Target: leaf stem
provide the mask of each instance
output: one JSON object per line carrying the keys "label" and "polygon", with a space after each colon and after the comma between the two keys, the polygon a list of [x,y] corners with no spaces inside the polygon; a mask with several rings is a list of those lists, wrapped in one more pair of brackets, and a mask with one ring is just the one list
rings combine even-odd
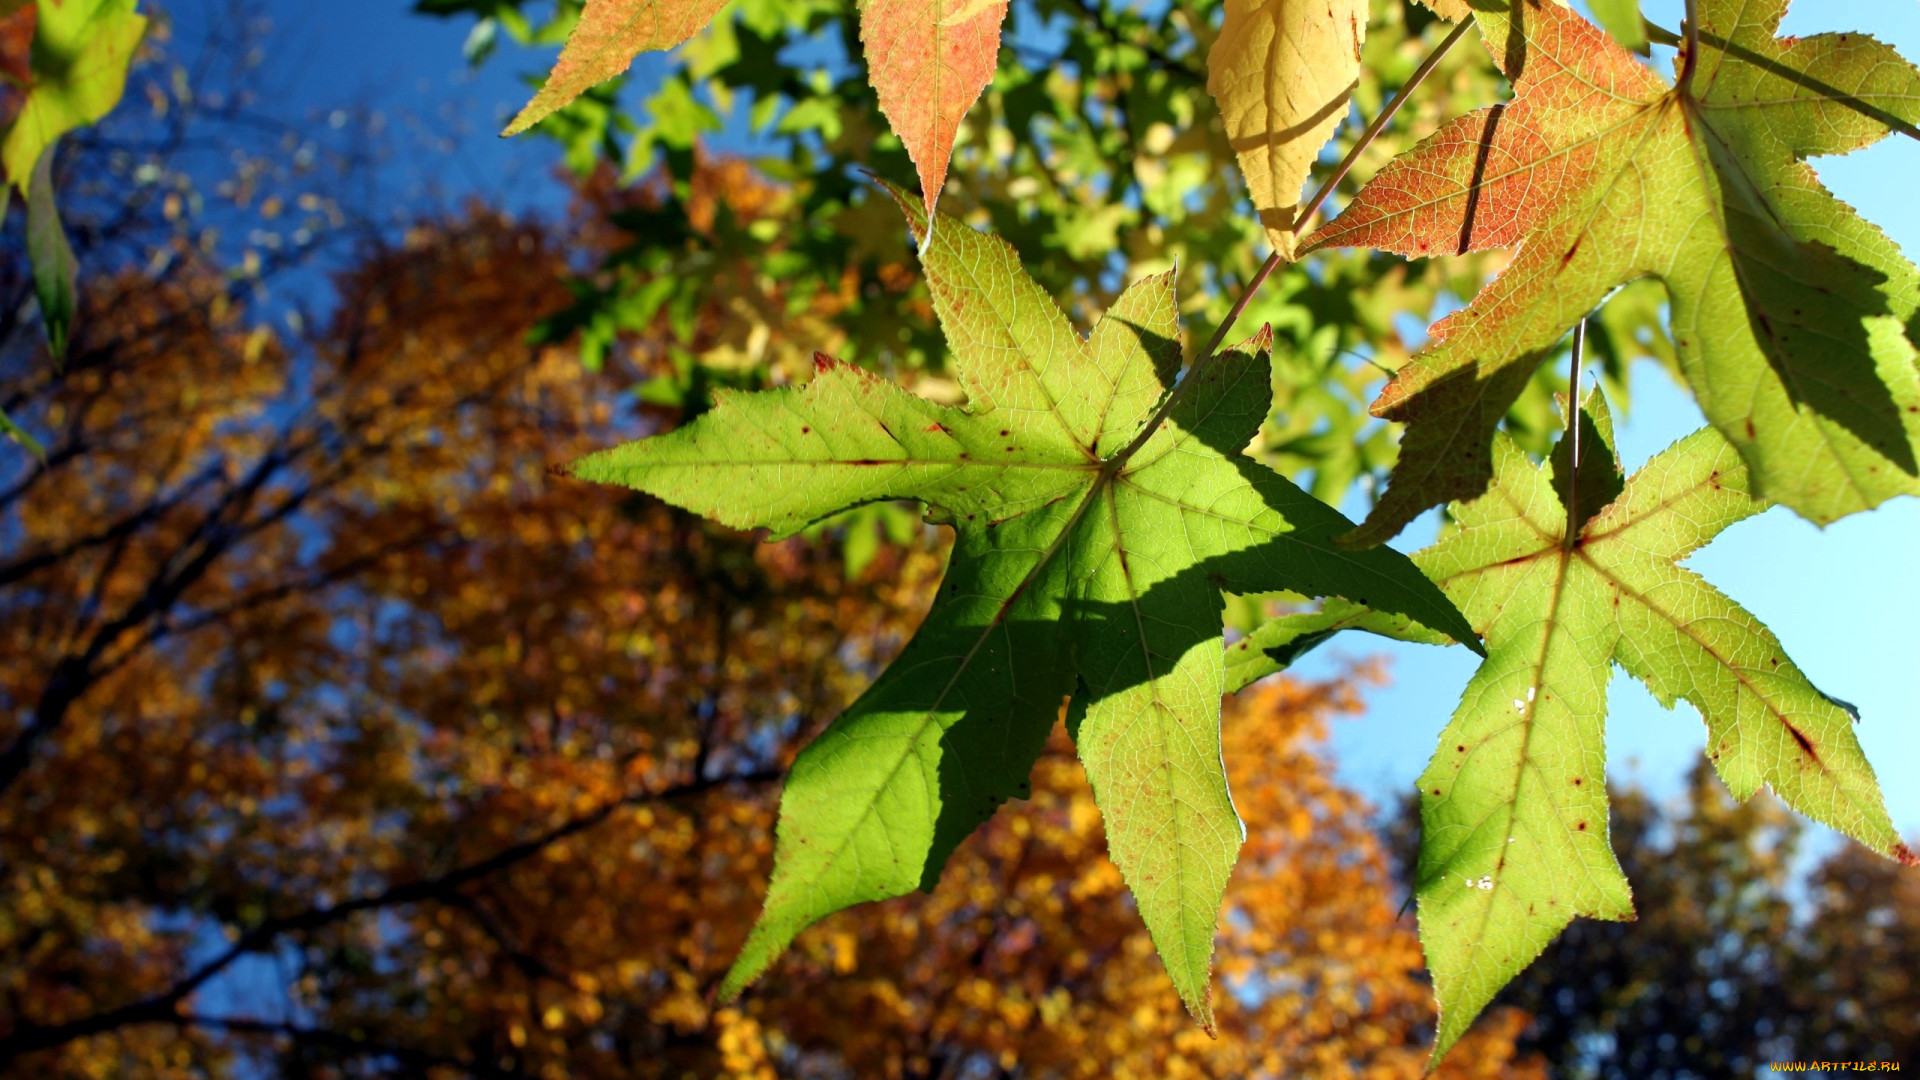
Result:
{"label": "leaf stem", "polygon": [[1697,7],[1697,0],[1685,0],[1685,15],[1682,29],[1684,33],[1684,65],[1677,79],[1677,89],[1684,93],[1689,91],[1698,60],[1699,48],[1699,25]]}
{"label": "leaf stem", "polygon": [[1354,145],[1296,216],[1292,231],[1297,237],[1350,172],[1360,157],[1372,144],[1410,98],[1412,94],[1431,74],[1472,25],[1472,19],[1462,19],[1423,61],[1396,95],[1371,122]]}
{"label": "leaf stem", "polygon": [[1669,47],[1681,47],[1684,43],[1684,39],[1677,33],[1649,20],[1643,20],[1643,24],[1650,42]]}
{"label": "leaf stem", "polygon": [[[1393,98],[1363,131],[1361,136],[1295,217],[1291,232],[1298,237],[1348,175],[1361,156],[1472,25],[1472,19],[1463,19],[1430,53]],[[1114,469],[1127,460],[1149,440],[1195,380],[1201,369],[1217,357],[1226,337],[1260,288],[1283,261],[1280,251],[1272,252],[1252,277],[1197,359],[1133,440],[1109,461]]]}
{"label": "leaf stem", "polygon": [[1577,539],[1574,523],[1579,512],[1577,493],[1581,451],[1580,437],[1581,429],[1580,417],[1582,406],[1580,387],[1587,336],[1587,319],[1581,318],[1574,330],[1569,366],[1568,429],[1567,437],[1570,441],[1570,462],[1567,479],[1568,493],[1566,505],[1569,525],[1563,538],[1563,546],[1571,551]]}

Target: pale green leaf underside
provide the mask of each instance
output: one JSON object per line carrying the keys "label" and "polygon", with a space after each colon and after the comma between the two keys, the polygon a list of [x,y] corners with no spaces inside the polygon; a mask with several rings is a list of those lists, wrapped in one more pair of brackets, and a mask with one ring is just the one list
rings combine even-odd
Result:
{"label": "pale green leaf underside", "polygon": [[[1179,334],[1171,274],[1136,282],[1085,340],[1022,270],[1009,246],[950,220],[934,231],[922,259],[968,409],[927,404],[887,382],[828,361],[804,388],[725,396],[687,428],[582,459],[574,475],[639,488],[727,523],[786,534],[848,506],[890,498],[918,499],[957,532],[950,568],[927,620],[898,660],[797,759],[783,795],[775,867],[764,912],[722,989],[731,995],[760,974],[803,927],[849,905],[931,886],[950,850],[1005,799],[1024,794],[1030,769],[1068,693],[1082,684],[1077,742],[1108,827],[1111,852],[1188,1008],[1209,1024],[1208,975],[1217,910],[1242,836],[1220,761],[1219,712],[1224,683],[1220,590],[1341,595],[1465,637],[1466,623],[1405,557],[1386,549],[1356,554],[1331,543],[1351,523],[1243,454],[1271,403],[1265,332],[1196,372],[1163,418],[1156,415],[1177,371]],[[895,194],[917,232],[926,233],[917,201]]]}
{"label": "pale green leaf underside", "polygon": [[1631,918],[1631,893],[1608,844],[1603,726],[1611,664],[1617,662],[1667,703],[1687,699],[1703,713],[1715,766],[1737,796],[1747,797],[1765,783],[1800,811],[1886,854],[1904,855],[1847,714],[1812,685],[1757,620],[1692,572],[1675,564],[1724,528],[1767,507],[1749,494],[1749,473],[1737,450],[1708,428],[1657,456],[1566,546],[1567,515],[1551,467],[1535,467],[1503,434],[1494,441],[1494,479],[1483,497],[1454,507],[1459,529],[1415,557],[1484,635],[1488,650],[1422,779],[1423,837],[1418,886],[1422,935],[1441,1008],[1436,1061],[1494,995],[1575,916]]}

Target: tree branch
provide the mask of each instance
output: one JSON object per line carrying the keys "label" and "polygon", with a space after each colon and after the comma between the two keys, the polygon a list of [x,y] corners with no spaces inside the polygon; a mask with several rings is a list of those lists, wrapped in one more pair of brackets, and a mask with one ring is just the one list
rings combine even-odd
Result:
{"label": "tree branch", "polygon": [[532,1075],[518,1070],[373,1040],[341,1031],[240,1017],[215,1017],[186,1014],[168,1017],[168,1022],[183,1028],[206,1028],[237,1034],[287,1039],[297,1043],[317,1044],[345,1050],[356,1056],[389,1058],[418,1072],[428,1068],[452,1068],[486,1080],[526,1080]]}
{"label": "tree branch", "polygon": [[711,779],[698,778],[658,791],[631,794],[564,822],[539,835],[434,878],[392,886],[381,892],[264,921],[244,933],[226,950],[165,990],[136,1002],[58,1024],[40,1025],[25,1020],[0,1040],[0,1066],[25,1055],[136,1024],[181,1022],[180,1005],[192,994],[244,955],[262,952],[283,936],[317,930],[364,913],[446,898],[456,890],[541,853],[553,844],[599,825],[623,808],[644,803],[684,799],[730,785],[768,783],[785,777],[782,770],[765,770]]}

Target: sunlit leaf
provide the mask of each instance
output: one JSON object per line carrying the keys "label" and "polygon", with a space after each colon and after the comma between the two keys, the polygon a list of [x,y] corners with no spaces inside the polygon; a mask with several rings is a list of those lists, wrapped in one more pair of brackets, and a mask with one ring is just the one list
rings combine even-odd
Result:
{"label": "sunlit leaf", "polygon": [[0,159],[9,182],[26,190],[32,171],[48,147],[63,134],[101,119],[118,103],[123,93],[129,67],[147,25],[146,17],[137,13],[137,0],[37,0],[37,27],[31,50],[31,81],[25,101],[0,147]]}
{"label": "sunlit leaf", "polygon": [[724,5],[726,0],[588,0],[547,81],[502,133],[510,136],[524,131],[595,86],[625,72],[639,53],[674,48],[702,29]]}
{"label": "sunlit leaf", "polygon": [[1488,437],[1539,359],[1618,285],[1646,275],[1666,283],[1680,367],[1710,421],[1742,453],[1757,491],[1821,524],[1920,488],[1920,377],[1903,327],[1920,306],[1919,272],[1884,235],[1826,192],[1803,158],[1858,149],[1920,114],[1920,72],[1884,45],[1858,33],[1775,39],[1786,1],[1701,0],[1700,54],[1671,85],[1574,12],[1548,0],[1495,1],[1475,13],[1490,50],[1515,83],[1514,101],[1463,117],[1381,172],[1340,217],[1310,237],[1311,247],[1360,244],[1418,256],[1517,246],[1513,264],[1470,305],[1433,326],[1434,344],[1396,375],[1373,409],[1409,425],[1394,481],[1354,541],[1374,544],[1392,535],[1428,506],[1478,495],[1491,477]]}
{"label": "sunlit leaf", "polygon": [[948,162],[963,118],[994,75],[1007,3],[1003,0],[870,0],[861,13],[860,30],[870,78],[881,110],[915,162],[927,211],[935,208],[948,171]]}
{"label": "sunlit leaf", "polygon": [[[783,797],[777,863],[764,914],[722,989],[732,995],[760,974],[802,928],[841,908],[931,885],[952,848],[1008,798],[1017,797],[1066,696],[1079,684],[1077,744],[1108,826],[1110,848],[1187,1008],[1210,1027],[1209,972],[1218,907],[1242,837],[1220,762],[1219,713],[1224,681],[1220,591],[1337,594],[1471,640],[1462,619],[1404,557],[1388,549],[1351,553],[1332,544],[1347,519],[1241,454],[1264,418],[1270,397],[1266,331],[1191,374],[1165,407],[1180,356],[1171,272],[1137,281],[1084,339],[1002,243],[950,219],[931,234],[922,260],[968,407],[936,406],[874,376],[826,359],[804,388],[721,396],[713,411],[679,431],[590,456],[570,467],[575,476],[636,487],[729,524],[787,534],[847,507],[893,498],[918,499],[957,533],[949,574],[920,632],[877,682],[797,759]],[[916,200],[895,191],[919,235],[928,234]]]}
{"label": "sunlit leaf", "polygon": [[1345,119],[1359,73],[1369,5],[1363,0],[1228,0],[1221,30],[1208,55],[1208,83],[1270,244],[1285,256],[1292,256],[1302,188],[1326,141]]}
{"label": "sunlit leaf", "polygon": [[1568,506],[1587,507],[1581,488],[1614,469],[1610,421],[1597,392],[1587,408],[1575,490],[1561,470],[1570,454],[1537,468],[1503,434],[1494,437],[1494,481],[1479,499],[1452,507],[1459,529],[1415,557],[1485,636],[1487,651],[1420,782],[1423,827],[1418,889],[1422,935],[1441,1008],[1436,1061],[1502,986],[1533,959],[1574,916],[1629,920],[1633,913],[1630,889],[1609,845],[1603,722],[1612,663],[1618,663],[1669,706],[1682,698],[1701,710],[1710,758],[1733,794],[1746,799],[1765,784],[1794,808],[1887,855],[1914,862],[1887,816],[1877,783],[1854,735],[1852,717],[1809,682],[1759,621],[1679,562],[1727,527],[1764,510],[1739,454],[1714,429],[1703,429],[1657,456],[1569,538]]}

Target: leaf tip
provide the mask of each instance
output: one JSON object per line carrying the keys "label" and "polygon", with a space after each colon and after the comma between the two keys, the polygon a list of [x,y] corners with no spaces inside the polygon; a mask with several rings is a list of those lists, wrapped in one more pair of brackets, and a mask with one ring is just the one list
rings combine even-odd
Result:
{"label": "leaf tip", "polygon": [[713,994],[714,1003],[722,1007],[730,1005],[737,1001],[747,985],[751,980],[751,976],[745,976],[740,973],[740,965],[737,960],[735,966],[730,969]]}
{"label": "leaf tip", "polygon": [[571,460],[550,465],[547,472],[550,476],[595,483],[617,482],[610,467],[612,458],[617,448],[610,448],[596,451]]}
{"label": "leaf tip", "polygon": [[1371,518],[1353,529],[1335,536],[1333,540],[1336,546],[1346,550],[1356,551],[1374,548],[1382,545],[1391,537],[1391,533],[1384,535],[1382,527]]}
{"label": "leaf tip", "polygon": [[932,235],[932,220],[928,210],[929,203],[912,196],[898,185],[881,177],[869,170],[861,170],[868,178],[885,190],[905,216],[920,253],[923,255]]}
{"label": "leaf tip", "polygon": [[[1437,1073],[1445,1058],[1465,1033],[1465,1025],[1449,1025],[1447,1010],[1443,1004],[1440,1008],[1440,1013],[1434,1048],[1425,1068],[1424,1076],[1432,1076]],[[1454,1030],[1456,1026],[1461,1029]]]}
{"label": "leaf tip", "polygon": [[1242,353],[1256,357],[1268,354],[1272,351],[1273,331],[1270,323],[1264,323],[1252,335],[1224,351]]}
{"label": "leaf tip", "polygon": [[1915,852],[1904,842],[1896,842],[1890,850],[1889,854],[1904,867],[1920,867],[1920,856],[1916,856]]}
{"label": "leaf tip", "polygon": [[1218,1040],[1219,1036],[1217,1021],[1210,1004],[1210,986],[1203,983],[1192,998],[1184,992],[1182,994],[1189,1012],[1196,1022],[1209,1038]]}
{"label": "leaf tip", "polygon": [[523,107],[500,133],[500,138],[510,138],[524,133],[543,120],[555,110],[553,106],[543,104],[538,95]]}
{"label": "leaf tip", "polygon": [[724,1006],[737,1001],[747,987],[758,979],[791,939],[791,934],[768,947],[764,912],[714,993],[717,1003]]}

